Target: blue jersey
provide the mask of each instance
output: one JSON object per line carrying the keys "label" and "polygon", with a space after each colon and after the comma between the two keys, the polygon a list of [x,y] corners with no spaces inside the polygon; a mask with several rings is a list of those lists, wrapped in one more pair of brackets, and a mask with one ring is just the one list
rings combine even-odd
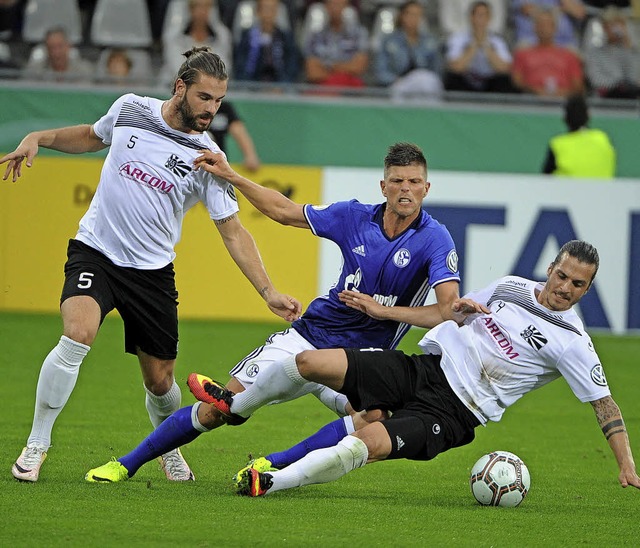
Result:
{"label": "blue jersey", "polygon": [[401,234],[393,238],[388,238],[383,229],[384,204],[374,205],[362,204],[355,200],[339,202],[326,206],[304,206],[304,213],[313,233],[336,243],[342,252],[343,264],[339,279],[326,295],[318,297],[312,301],[303,316],[291,325],[316,348],[395,348],[410,326],[404,323],[376,320],[339,302],[338,295],[343,289],[357,290],[373,296],[378,302],[390,306],[422,306],[432,286],[451,280],[459,281],[457,254],[453,240],[447,229],[423,210],[413,224]]}

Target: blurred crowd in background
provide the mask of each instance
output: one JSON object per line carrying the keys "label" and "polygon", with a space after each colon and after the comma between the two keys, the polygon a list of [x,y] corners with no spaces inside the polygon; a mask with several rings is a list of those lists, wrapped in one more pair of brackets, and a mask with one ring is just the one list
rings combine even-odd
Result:
{"label": "blurred crowd in background", "polygon": [[560,98],[578,94],[601,98],[632,99],[640,97],[640,0],[603,1],[561,0],[320,0],[0,0],[0,77],[45,82],[99,83],[108,85],[170,88],[185,51],[194,45],[208,45],[224,59],[233,83],[247,83],[266,90],[300,86],[354,93],[376,90],[396,100],[433,100],[450,91],[520,94]]}

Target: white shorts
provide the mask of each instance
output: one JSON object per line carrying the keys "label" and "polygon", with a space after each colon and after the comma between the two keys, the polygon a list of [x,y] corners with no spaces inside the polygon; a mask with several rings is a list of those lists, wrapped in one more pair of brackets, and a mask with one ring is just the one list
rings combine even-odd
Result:
{"label": "white shorts", "polygon": [[[230,371],[230,375],[236,379],[246,388],[253,384],[258,376],[262,374],[272,366],[279,367],[282,360],[306,350],[316,350],[316,348],[304,338],[292,327],[284,331],[275,333],[268,338],[263,346],[257,348],[243,359]],[[342,416],[345,414],[344,407],[347,397],[323,385],[313,382],[307,382],[284,398],[270,402],[269,405],[293,400],[307,394],[312,393],[333,411]]]}

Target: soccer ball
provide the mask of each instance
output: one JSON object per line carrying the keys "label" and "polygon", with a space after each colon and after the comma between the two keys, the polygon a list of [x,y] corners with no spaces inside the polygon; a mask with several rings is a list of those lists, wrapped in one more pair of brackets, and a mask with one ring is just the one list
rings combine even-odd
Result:
{"label": "soccer ball", "polygon": [[512,453],[504,451],[495,451],[481,457],[472,468],[470,478],[470,485],[473,495],[480,504],[488,506],[514,507],[519,505],[525,497],[530,488],[530,475],[527,467],[519,457]]}

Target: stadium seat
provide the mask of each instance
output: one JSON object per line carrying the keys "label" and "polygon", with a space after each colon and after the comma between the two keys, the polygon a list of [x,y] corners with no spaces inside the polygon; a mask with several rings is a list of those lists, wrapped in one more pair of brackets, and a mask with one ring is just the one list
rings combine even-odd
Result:
{"label": "stadium seat", "polygon": [[148,8],[145,0],[97,0],[91,24],[90,40],[95,45],[113,47],[149,47],[152,43],[152,38]]}
{"label": "stadium seat", "polygon": [[38,43],[43,41],[48,30],[57,27],[65,28],[69,42],[76,45],[82,41],[82,26],[80,13],[77,0],[28,0],[25,8],[22,35],[24,41],[30,43]]}
{"label": "stadium seat", "polygon": [[398,13],[398,8],[390,6],[386,6],[378,9],[375,15],[372,25],[370,42],[372,51],[378,51],[384,37],[394,31],[396,27],[396,21]]}
{"label": "stadium seat", "polygon": [[[232,32],[234,43],[238,43],[241,37],[243,31],[251,27],[255,23],[256,17],[256,0],[241,0],[238,5],[234,16]],[[288,10],[285,4],[280,2],[278,9],[277,20],[278,27],[283,30],[290,30],[290,22]]]}

